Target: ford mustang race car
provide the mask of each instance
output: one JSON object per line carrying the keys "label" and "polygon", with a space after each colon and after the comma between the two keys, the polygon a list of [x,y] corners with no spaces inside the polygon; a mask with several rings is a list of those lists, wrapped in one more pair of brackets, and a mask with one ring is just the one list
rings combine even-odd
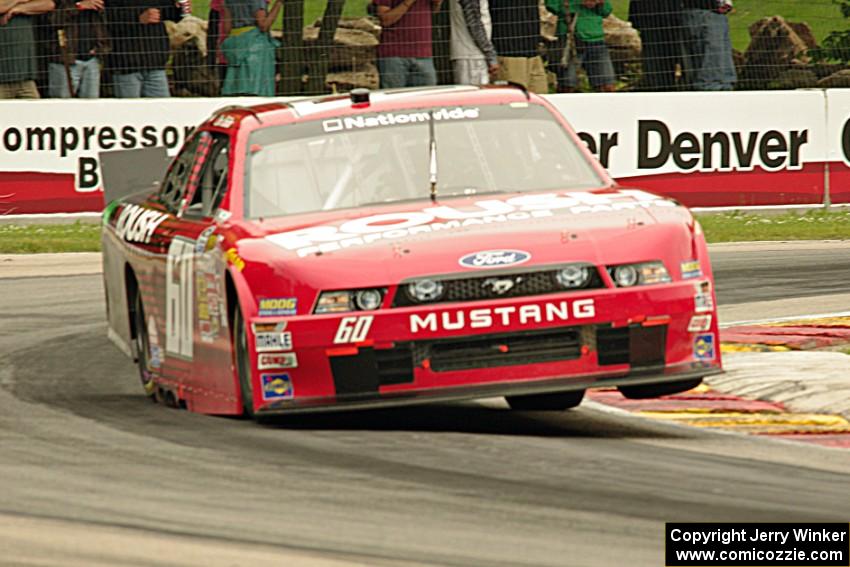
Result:
{"label": "ford mustang race car", "polygon": [[158,189],[112,201],[103,212],[103,262],[110,339],[137,361],[144,392],[157,399],[201,413],[263,415],[503,396],[514,410],[560,410],[579,405],[587,387],[617,387],[628,398],[654,397],[690,389],[721,369],[713,281],[704,236],[690,212],[672,200],[615,184],[562,117],[546,100],[513,87],[450,87],[368,93],[357,89],[349,95],[221,109],[194,131],[172,162]]}

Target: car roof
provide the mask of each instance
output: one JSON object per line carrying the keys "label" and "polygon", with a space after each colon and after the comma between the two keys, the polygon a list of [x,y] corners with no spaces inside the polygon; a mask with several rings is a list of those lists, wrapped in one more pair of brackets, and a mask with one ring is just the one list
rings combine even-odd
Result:
{"label": "car roof", "polygon": [[248,116],[252,116],[264,125],[290,123],[321,118],[331,116],[335,117],[426,106],[454,106],[500,104],[506,104],[516,102],[529,102],[542,103],[542,99],[517,85],[493,86],[452,86],[423,87],[370,91],[368,104],[359,104],[353,101],[351,94],[340,94],[315,97],[267,102],[255,105],[237,106],[228,106],[217,111],[210,120],[215,125],[217,117],[224,115],[235,116],[237,122]]}

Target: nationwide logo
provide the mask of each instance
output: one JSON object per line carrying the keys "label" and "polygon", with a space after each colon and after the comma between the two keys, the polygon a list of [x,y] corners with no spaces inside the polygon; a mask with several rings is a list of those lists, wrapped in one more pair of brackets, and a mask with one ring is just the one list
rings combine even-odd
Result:
{"label": "nationwide logo", "polygon": [[518,250],[490,250],[469,254],[459,259],[460,266],[471,268],[489,268],[510,266],[520,264],[528,261],[531,257],[530,253]]}
{"label": "nationwide logo", "polygon": [[[415,112],[389,113],[374,115],[368,115],[352,116],[326,120],[322,123],[324,131],[330,133],[344,130],[361,129],[419,123],[428,123],[431,119],[431,112],[417,111]],[[469,108],[457,107],[453,109],[441,108],[433,111],[434,122],[456,120],[477,119],[480,113],[479,108]]]}

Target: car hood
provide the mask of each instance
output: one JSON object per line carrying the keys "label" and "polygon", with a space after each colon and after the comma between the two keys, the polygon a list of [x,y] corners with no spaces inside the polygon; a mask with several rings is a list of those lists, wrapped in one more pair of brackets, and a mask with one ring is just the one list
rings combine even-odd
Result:
{"label": "car hood", "polygon": [[[566,192],[477,196],[434,203],[428,201],[322,213],[253,222],[255,236],[251,245],[239,250],[243,257],[263,258],[278,276],[296,277],[301,283],[316,288],[383,286],[418,276],[457,273],[479,274],[486,270],[575,262],[590,262],[598,265],[659,259],[671,262],[693,257],[693,219],[687,210],[671,200],[640,191],[625,189],[608,189],[590,192]],[[494,265],[475,266],[475,262],[460,263],[463,257],[489,251],[500,252]]]}

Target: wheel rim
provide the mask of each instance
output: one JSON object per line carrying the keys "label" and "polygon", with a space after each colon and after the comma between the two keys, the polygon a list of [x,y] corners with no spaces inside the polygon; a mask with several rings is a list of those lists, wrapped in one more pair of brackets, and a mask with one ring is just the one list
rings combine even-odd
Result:
{"label": "wheel rim", "polygon": [[140,295],[137,292],[135,306],[135,319],[136,335],[135,339],[139,373],[141,382],[146,395],[153,396],[155,389],[155,384],[150,366],[149,353],[150,346],[145,317],[143,303]]}

